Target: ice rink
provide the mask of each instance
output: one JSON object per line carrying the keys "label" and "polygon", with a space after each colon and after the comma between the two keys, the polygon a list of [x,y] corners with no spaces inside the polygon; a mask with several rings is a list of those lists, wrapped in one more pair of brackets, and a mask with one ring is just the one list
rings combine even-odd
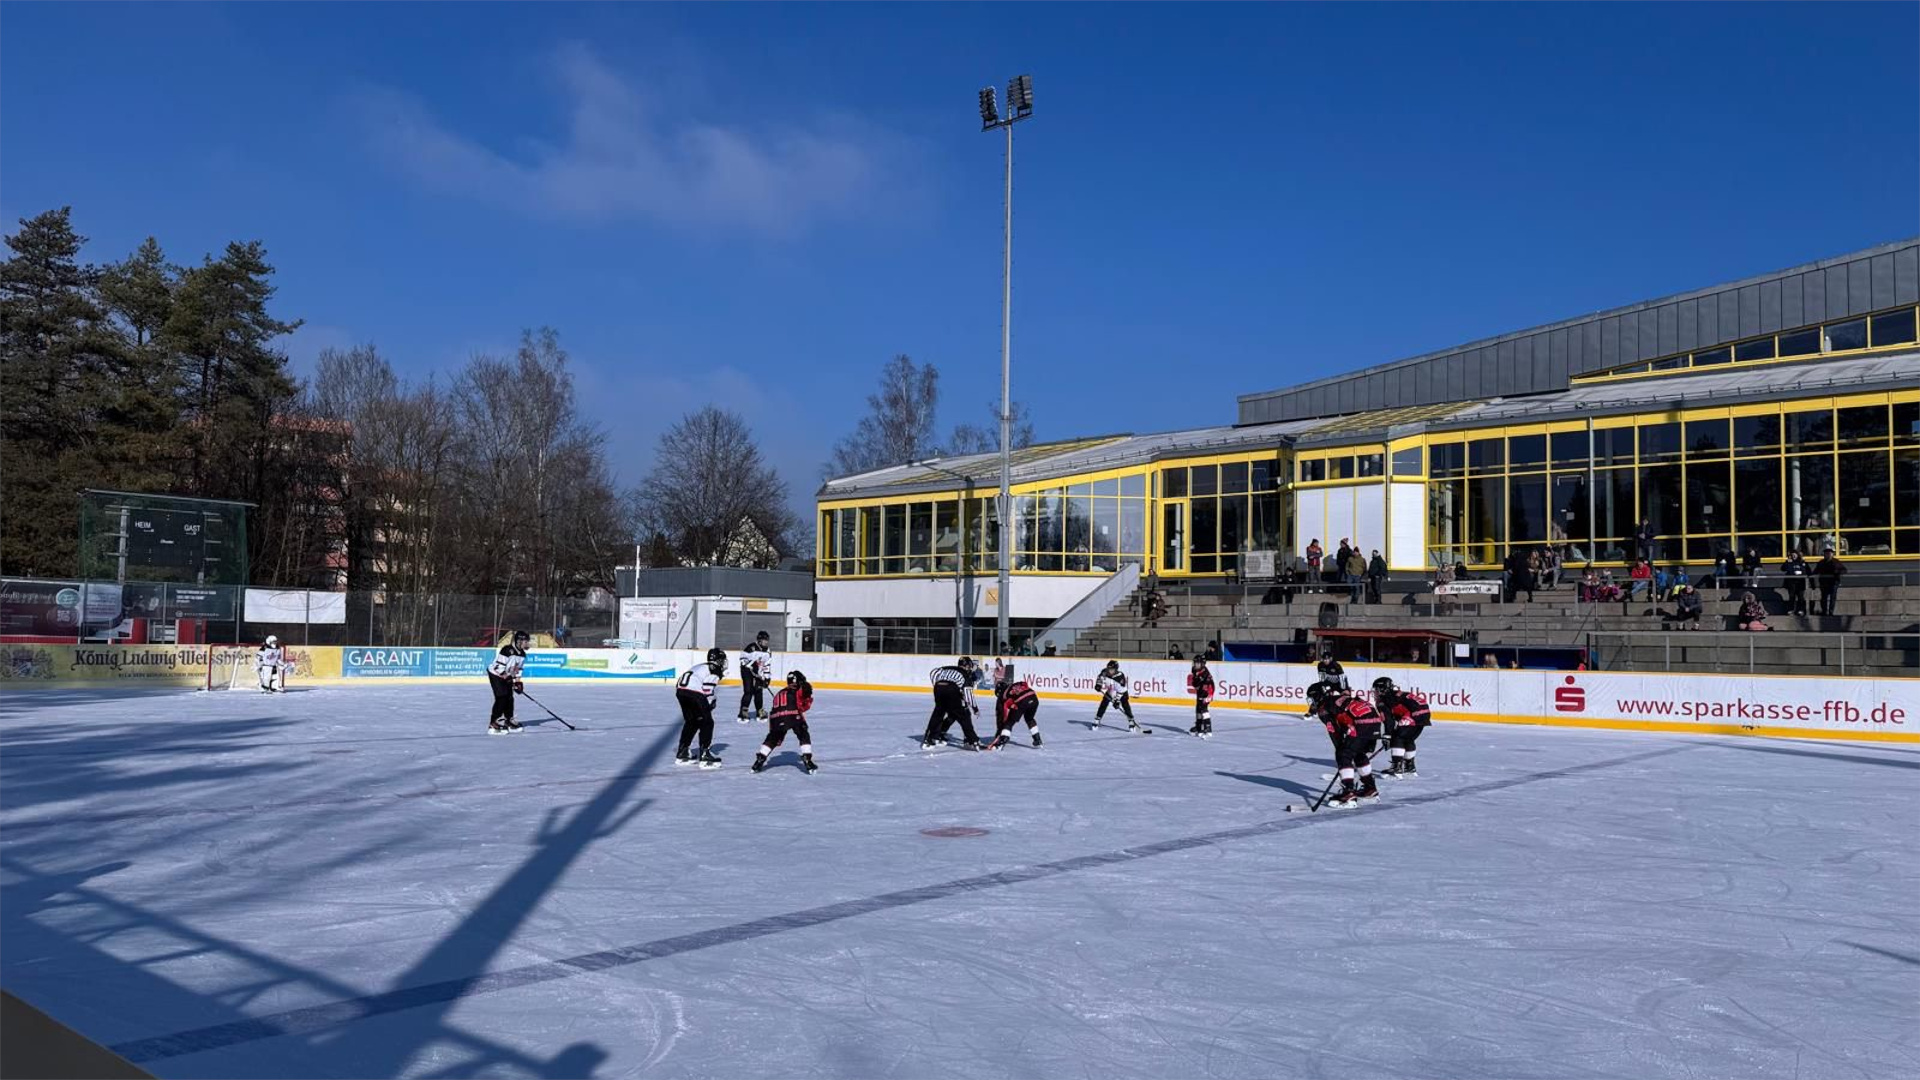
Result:
{"label": "ice rink", "polygon": [[1321,792],[1331,755],[1320,726],[1272,714],[1218,710],[1211,742],[1184,736],[1191,710],[1140,708],[1153,736],[1087,728],[1092,704],[1049,700],[1039,716],[1047,743],[988,754],[917,749],[927,696],[823,691],[812,721],[820,773],[802,775],[790,740],[764,775],[746,769],[764,727],[735,723],[723,689],[721,771],[673,768],[676,706],[662,687],[529,682],[534,695],[586,730],[569,732],[523,703],[523,735],[485,736],[486,687],[298,687],[292,694],[11,691],[0,705],[0,984],[161,1077],[417,1076],[1905,1078],[1920,1075],[1920,748],[1439,723],[1421,741],[1421,775],[1357,811],[1283,812]]}

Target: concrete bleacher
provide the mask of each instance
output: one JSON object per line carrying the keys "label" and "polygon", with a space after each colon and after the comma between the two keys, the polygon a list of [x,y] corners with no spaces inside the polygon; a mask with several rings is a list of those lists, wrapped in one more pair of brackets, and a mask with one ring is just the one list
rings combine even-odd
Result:
{"label": "concrete bleacher", "polygon": [[1751,589],[1769,612],[1769,632],[1736,630],[1744,587],[1699,589],[1704,604],[1700,630],[1681,629],[1669,619],[1674,605],[1641,600],[1583,603],[1571,581],[1504,604],[1495,597],[1436,597],[1427,582],[1389,582],[1379,603],[1350,603],[1345,586],[1308,586],[1288,604],[1262,602],[1267,586],[1161,586],[1170,609],[1155,628],[1146,628],[1136,606],[1142,591],[1117,605],[1073,642],[1070,652],[1078,656],[1165,657],[1171,641],[1188,654],[1211,641],[1292,643],[1311,640],[1314,628],[1436,631],[1471,641],[1478,646],[1577,647],[1590,649],[1596,669],[1920,676],[1920,585],[1891,582],[1842,586],[1833,616],[1789,615],[1788,593],[1775,579]]}

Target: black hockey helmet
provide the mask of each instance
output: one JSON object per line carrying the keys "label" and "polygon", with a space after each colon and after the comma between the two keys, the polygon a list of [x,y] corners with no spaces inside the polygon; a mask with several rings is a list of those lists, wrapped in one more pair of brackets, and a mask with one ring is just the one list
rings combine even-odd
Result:
{"label": "black hockey helmet", "polygon": [[762,630],[755,636],[755,641],[764,645],[770,640],[770,634],[766,631]]}
{"label": "black hockey helmet", "polygon": [[512,642],[517,645],[530,640],[530,634],[524,630],[514,630],[511,635]]}
{"label": "black hockey helmet", "polygon": [[1397,688],[1391,677],[1382,676],[1373,680],[1372,687],[1376,694],[1396,692]]}
{"label": "black hockey helmet", "polygon": [[787,673],[786,680],[786,685],[790,687],[805,687],[810,686],[803,672],[796,669]]}
{"label": "black hockey helmet", "polygon": [[962,656],[958,658],[956,666],[964,670],[972,670],[977,666],[975,661],[969,656]]}
{"label": "black hockey helmet", "polygon": [[1309,702],[1317,705],[1327,694],[1328,688],[1324,682],[1317,681],[1309,685],[1306,692]]}
{"label": "black hockey helmet", "polygon": [[707,663],[717,665],[716,670],[724,668],[728,657],[724,650],[717,647],[710,647],[707,653]]}
{"label": "black hockey helmet", "polygon": [[1106,664],[1104,670],[1110,671],[1117,670],[1120,666],[1118,660],[1109,660]]}

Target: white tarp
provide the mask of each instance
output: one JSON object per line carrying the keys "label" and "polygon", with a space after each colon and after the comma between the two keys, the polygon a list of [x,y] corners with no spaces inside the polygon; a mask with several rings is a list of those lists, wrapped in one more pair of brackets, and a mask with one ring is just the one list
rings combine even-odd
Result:
{"label": "white tarp", "polygon": [[345,624],[347,620],[346,593],[306,590],[284,590],[248,588],[245,593],[244,620],[250,623],[279,624]]}

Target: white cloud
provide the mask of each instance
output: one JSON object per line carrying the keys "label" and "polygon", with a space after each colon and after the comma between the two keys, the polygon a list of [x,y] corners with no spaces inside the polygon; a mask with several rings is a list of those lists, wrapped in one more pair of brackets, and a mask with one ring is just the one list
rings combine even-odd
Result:
{"label": "white cloud", "polygon": [[515,138],[512,153],[449,128],[416,97],[390,88],[360,94],[355,104],[379,154],[417,182],[437,191],[485,201],[522,213],[592,224],[631,220],[777,236],[792,236],[823,220],[871,213],[874,208],[907,199],[907,140],[842,118],[749,127],[717,124],[673,110],[673,103],[647,97],[582,44],[559,48],[548,60],[567,108],[564,130],[557,142]]}

